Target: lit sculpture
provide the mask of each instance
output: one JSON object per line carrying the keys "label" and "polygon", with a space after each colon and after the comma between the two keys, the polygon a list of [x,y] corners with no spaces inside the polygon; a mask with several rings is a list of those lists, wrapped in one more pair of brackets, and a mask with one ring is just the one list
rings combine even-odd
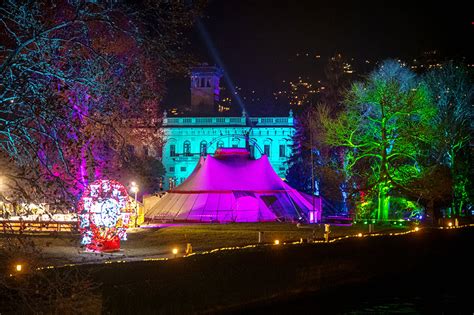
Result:
{"label": "lit sculpture", "polygon": [[98,180],[88,186],[84,192],[78,206],[79,229],[82,237],[81,245],[85,245],[87,251],[100,252],[108,252],[120,250],[120,240],[126,240],[126,230],[130,222],[130,217],[133,210],[129,203],[129,197],[126,189],[121,183],[111,180]]}

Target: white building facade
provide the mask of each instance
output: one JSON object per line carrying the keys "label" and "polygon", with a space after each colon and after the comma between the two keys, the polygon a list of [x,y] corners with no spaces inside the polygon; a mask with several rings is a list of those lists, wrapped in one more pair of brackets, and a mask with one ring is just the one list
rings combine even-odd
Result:
{"label": "white building facade", "polygon": [[229,147],[248,148],[254,158],[258,158],[263,154],[267,155],[273,168],[280,177],[284,178],[288,167],[287,162],[291,153],[292,137],[295,131],[293,114],[290,112],[289,116],[285,117],[200,117],[163,117],[163,125],[165,140],[162,155],[162,162],[166,170],[163,188],[168,189],[180,184],[191,174],[201,156],[214,153],[218,147]]}

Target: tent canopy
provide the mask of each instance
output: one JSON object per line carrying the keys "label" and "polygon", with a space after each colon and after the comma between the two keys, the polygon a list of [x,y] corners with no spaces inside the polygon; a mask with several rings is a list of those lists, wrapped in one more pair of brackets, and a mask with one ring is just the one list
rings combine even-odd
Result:
{"label": "tent canopy", "polygon": [[251,159],[248,150],[239,148],[219,148],[213,156],[201,157],[194,171],[183,183],[160,198],[155,196],[144,198],[145,216],[147,220],[187,221],[200,222],[250,222],[273,221],[307,221],[310,217],[321,218],[321,206],[319,197],[314,203],[310,202],[300,193],[289,186],[276,174],[268,160],[267,156],[263,155],[260,159]]}

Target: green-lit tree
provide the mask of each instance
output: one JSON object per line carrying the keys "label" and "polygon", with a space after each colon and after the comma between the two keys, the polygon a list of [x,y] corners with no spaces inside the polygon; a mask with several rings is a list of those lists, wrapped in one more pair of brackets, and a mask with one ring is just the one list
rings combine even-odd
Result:
{"label": "green-lit tree", "polygon": [[470,161],[471,153],[468,146],[472,143],[474,129],[473,116],[474,83],[468,70],[465,66],[450,62],[440,67],[427,73],[424,79],[430,90],[438,110],[435,117],[436,131],[436,137],[433,143],[432,154],[436,162],[447,167],[451,170],[451,177],[453,181],[451,211],[448,215],[460,216],[465,214],[466,206],[471,203],[469,192],[472,188],[472,169]]}
{"label": "green-lit tree", "polygon": [[377,197],[377,207],[376,218],[381,221],[389,220],[390,198],[390,192],[395,187],[403,187],[421,173],[421,166],[418,161],[420,156],[424,153],[424,149],[432,140],[432,120],[437,110],[432,104],[429,91],[425,84],[417,79],[416,75],[399,63],[389,60],[384,62],[362,82],[354,84],[346,96],[346,103],[347,109],[334,119],[322,111],[320,119],[324,132],[324,141],[330,146],[339,146],[347,148],[345,167],[349,172],[356,172],[367,180],[366,185],[363,189],[375,193]]}

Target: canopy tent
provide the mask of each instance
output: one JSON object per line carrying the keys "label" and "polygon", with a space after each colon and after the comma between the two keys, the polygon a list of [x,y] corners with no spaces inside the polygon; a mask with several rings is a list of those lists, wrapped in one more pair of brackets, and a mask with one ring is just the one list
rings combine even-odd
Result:
{"label": "canopy tent", "polygon": [[274,221],[319,221],[321,216],[321,203],[320,198],[314,196],[314,202],[308,200],[304,195],[287,185],[274,171],[267,157],[263,155],[260,159],[251,159],[248,151],[240,148],[219,148],[213,156],[201,157],[192,174],[179,186],[160,197],[152,196],[144,198],[145,220],[207,222],[251,222]]}

